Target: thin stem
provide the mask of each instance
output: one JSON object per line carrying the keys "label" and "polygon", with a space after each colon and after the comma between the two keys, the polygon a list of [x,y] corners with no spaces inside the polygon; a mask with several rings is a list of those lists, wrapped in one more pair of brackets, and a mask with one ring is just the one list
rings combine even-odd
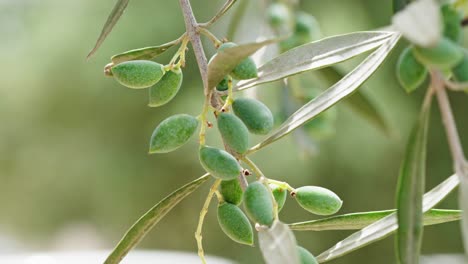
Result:
{"label": "thin stem", "polygon": [[274,184],[284,189],[286,189],[290,192],[296,191],[294,190],[296,189],[291,186],[286,182],[279,181],[270,179],[266,180],[270,183]]}
{"label": "thin stem", "polygon": [[446,132],[449,145],[454,163],[455,171],[460,178],[466,179],[468,176],[465,172],[466,171],[467,163],[462,147],[457,128],[451,107],[445,87],[444,79],[441,73],[437,71],[431,71],[432,79],[432,85],[435,90],[439,105],[439,107]]}
{"label": "thin stem", "polygon": [[200,33],[208,37],[213,43],[216,49],[217,48],[223,43],[212,33],[212,32],[205,28],[201,28],[200,26]]}
{"label": "thin stem", "polygon": [[449,80],[445,80],[445,86],[449,89],[453,91],[467,91],[468,89],[468,82],[463,82],[459,83],[453,82]]}
{"label": "thin stem", "polygon": [[261,170],[257,167],[255,163],[248,158],[247,157],[243,157],[241,160],[248,165],[251,169],[256,175],[258,180],[259,180],[263,177],[265,177]]}
{"label": "thin stem", "polygon": [[206,260],[204,256],[204,253],[202,241],[202,230],[205,217],[208,211],[209,206],[214,194],[215,194],[221,181],[220,179],[217,179],[213,184],[210,189],[205,201],[204,205],[201,211],[197,228],[195,235],[196,241],[197,239],[198,250],[198,254],[203,264],[206,264]]}
{"label": "thin stem", "polygon": [[237,0],[228,0],[221,8],[213,18],[211,18],[208,22],[200,24],[200,26],[204,27],[208,27],[210,26],[219,20],[233,5]]}

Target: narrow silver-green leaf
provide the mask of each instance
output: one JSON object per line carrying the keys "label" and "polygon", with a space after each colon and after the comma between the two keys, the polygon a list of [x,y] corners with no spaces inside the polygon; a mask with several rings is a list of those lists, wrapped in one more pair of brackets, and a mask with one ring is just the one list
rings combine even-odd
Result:
{"label": "narrow silver-green leaf", "polygon": [[419,256],[422,243],[423,229],[423,220],[422,203],[425,186],[426,148],[427,142],[428,127],[430,112],[430,102],[424,105],[417,123],[413,129],[410,136],[401,168],[397,186],[397,212],[398,228],[396,238],[396,252],[399,263],[406,264],[419,263]]}
{"label": "narrow silver-green leaf", "polygon": [[153,59],[166,51],[170,48],[178,43],[178,39],[170,42],[163,44],[159,46],[154,46],[137,49],[131,50],[120,54],[114,55],[111,59],[114,64],[118,64],[122,62],[133,60],[149,60]]}
{"label": "narrow silver-green leaf", "polygon": [[459,193],[459,199],[460,207],[463,211],[462,224],[462,236],[463,234],[465,252],[468,252],[468,182],[467,177],[468,179],[468,174],[466,174],[462,179],[462,180]]}
{"label": "narrow silver-green leaf", "polygon": [[87,57],[88,59],[96,52],[110,32],[111,32],[113,28],[118,21],[128,5],[129,1],[130,0],[118,0],[114,7],[105,24],[95,45],[88,55]]}
{"label": "narrow silver-green leaf", "polygon": [[[396,230],[398,227],[396,214],[393,213],[349,236],[332,247],[319,255],[317,259],[320,263],[332,260],[347,254],[367,245],[382,239],[386,237]],[[448,195],[454,189],[459,185],[459,177],[456,174],[451,176],[443,182],[424,195],[423,202],[423,212],[426,212],[436,205]]]}
{"label": "narrow silver-green leaf", "polygon": [[[352,71],[346,75],[343,79],[306,104],[289,117],[281,126],[266,139],[250,149],[249,152],[254,152],[272,143],[288,134],[297,128],[332,106],[352,93],[365,81],[373,74],[385,59],[393,48],[399,39],[400,35],[396,33],[394,33],[391,38],[384,42],[381,47],[368,56],[365,60]],[[287,68],[287,64],[283,67]]]}
{"label": "narrow silver-green leaf", "polygon": [[228,74],[241,62],[246,58],[255,53],[256,51],[265,46],[279,41],[279,39],[274,39],[272,40],[268,40],[256,43],[242,44],[231,48],[227,48],[220,51],[215,55],[208,65],[208,84],[210,88],[213,88]]}
{"label": "narrow silver-green leaf", "polygon": [[269,61],[258,69],[258,77],[251,80],[241,81],[233,88],[236,90],[243,90],[257,85],[282,79],[302,72],[326,67],[349,59],[363,53],[377,48],[394,37],[395,33],[389,32],[377,32],[358,32],[330,37],[294,48]]}
{"label": "narrow silver-green leaf", "polygon": [[[381,110],[378,106],[376,101],[364,91],[358,90],[350,95],[344,102],[347,106],[351,108],[355,113],[359,114],[382,131],[387,134],[389,133],[389,128],[386,120]],[[339,82],[345,75],[340,70],[335,67],[326,67],[328,68],[321,69],[319,73],[329,81],[332,84]]]}
{"label": "narrow silver-green leaf", "polygon": [[[378,211],[353,213],[341,215],[315,220],[288,224],[292,231],[317,231],[340,230],[359,230],[391,214],[396,212],[396,209],[390,210]],[[462,211],[458,210],[431,209],[424,214],[424,225],[435,225],[460,220]]]}
{"label": "narrow silver-green leaf", "polygon": [[259,245],[263,255],[266,264],[300,264],[299,253],[298,255],[297,244],[295,237],[293,233],[287,225],[278,221],[275,221],[270,229],[261,229],[258,233],[259,241]]}
{"label": "narrow silver-green leaf", "polygon": [[206,174],[201,177],[181,187],[169,195],[157,204],[142,216],[126,233],[110,255],[109,255],[104,264],[116,264],[120,262],[132,248],[134,248],[155,225],[173,208],[181,201],[190,194],[196,190],[196,189],[210,178],[210,174]]}

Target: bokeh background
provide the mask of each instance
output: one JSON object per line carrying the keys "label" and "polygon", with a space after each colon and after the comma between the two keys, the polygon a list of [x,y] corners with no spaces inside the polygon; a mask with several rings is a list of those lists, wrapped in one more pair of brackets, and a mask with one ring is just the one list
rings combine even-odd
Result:
{"label": "bokeh background", "polygon": [[[162,108],[147,108],[147,91],[126,89],[103,75],[102,70],[111,55],[130,49],[163,43],[178,37],[185,30],[177,1],[157,0],[131,1],[127,11],[95,57],[88,61],[84,60],[115,1],[8,0],[0,1],[0,253],[11,253],[29,250],[61,250],[106,249],[112,248],[130,225],[149,208],[172,191],[203,173],[197,159],[197,143],[195,139],[178,151],[163,155],[148,155],[148,141],[154,127],[167,116],[178,113],[199,114],[202,100],[202,85],[193,55],[189,53],[183,88],[174,101]],[[404,44],[403,40],[378,72],[366,82],[366,90],[379,104],[392,130],[390,137],[344,106],[339,105],[335,136],[321,143],[319,155],[309,157],[300,154],[294,140],[288,137],[252,156],[268,177],[288,181],[292,186],[318,185],[333,189],[344,201],[342,213],[393,208],[396,182],[406,140],[421,103],[424,90],[408,95],[399,86],[394,74],[396,59]],[[325,36],[386,26],[391,18],[391,1],[357,0],[334,0],[330,1],[304,1],[300,8],[317,16]],[[171,211],[145,239],[139,248],[189,251],[196,252],[196,245],[193,235],[198,219],[198,215],[208,188],[207,184]],[[258,248],[242,247],[225,237],[217,223],[213,203],[206,222],[204,234],[205,249],[208,253],[233,259],[241,263],[263,263]],[[451,161],[438,111],[433,107],[428,154],[427,187],[431,188],[452,174]],[[460,253],[462,249],[459,223],[452,223],[425,228],[423,254]],[[394,263],[393,238],[388,238],[330,263]],[[352,232],[297,232],[297,241],[316,255]],[[467,97],[463,94],[452,94],[451,98],[463,140],[467,141],[468,127],[466,116],[468,110]],[[290,200],[280,216],[286,222],[304,221],[315,218]],[[224,1],[193,0],[193,7],[200,21],[208,19]],[[258,90],[260,96],[272,109],[276,109],[277,86],[269,86]],[[456,191],[440,204],[438,208],[457,208]],[[213,29],[221,37],[225,34],[227,17]],[[250,35],[248,27],[236,37],[246,42]],[[171,57],[171,51],[157,60],[166,64]],[[353,63],[342,66],[349,69]]]}

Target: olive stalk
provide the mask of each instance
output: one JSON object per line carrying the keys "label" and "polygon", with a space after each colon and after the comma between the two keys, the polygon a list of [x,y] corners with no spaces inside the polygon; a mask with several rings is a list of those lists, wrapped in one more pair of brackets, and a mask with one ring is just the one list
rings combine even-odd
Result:
{"label": "olive stalk", "polygon": [[198,254],[203,264],[206,264],[202,242],[202,230],[205,217],[208,211],[209,205],[221,182],[221,179],[217,179],[212,185],[204,203],[202,210],[200,212],[199,220],[197,228],[195,235],[196,241],[197,239],[198,250]]}

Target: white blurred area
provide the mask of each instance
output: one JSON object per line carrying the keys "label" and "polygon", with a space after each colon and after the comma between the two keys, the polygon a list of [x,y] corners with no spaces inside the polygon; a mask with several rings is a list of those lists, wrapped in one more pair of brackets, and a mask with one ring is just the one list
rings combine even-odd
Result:
{"label": "white blurred area", "polygon": [[441,254],[439,255],[435,255],[423,256],[421,259],[421,264],[467,264],[468,260],[466,256],[459,254]]}

